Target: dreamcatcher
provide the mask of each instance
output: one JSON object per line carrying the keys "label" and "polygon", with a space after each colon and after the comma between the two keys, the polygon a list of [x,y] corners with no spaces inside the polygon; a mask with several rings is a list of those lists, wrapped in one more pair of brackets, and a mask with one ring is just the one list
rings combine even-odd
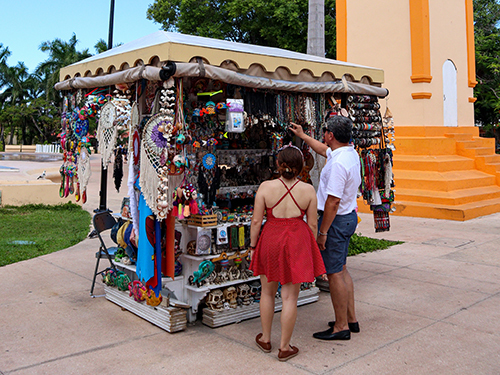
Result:
{"label": "dreamcatcher", "polygon": [[[169,158],[168,154],[171,130],[174,121],[170,121],[161,114],[153,116],[147,123],[143,131],[141,143],[140,158],[140,186],[147,204],[159,220],[163,220],[171,209],[173,202],[173,191],[182,181],[184,175],[169,176],[169,167],[165,164]],[[158,130],[158,128],[165,130],[165,133]]]}
{"label": "dreamcatcher", "polygon": [[101,110],[97,133],[99,143],[98,147],[98,151],[101,155],[102,159],[102,166],[106,170],[109,163],[115,147],[117,138],[117,127],[113,125],[116,117],[116,110],[115,106],[111,102],[107,102],[102,108]]}
{"label": "dreamcatcher", "polygon": [[140,148],[139,122],[140,117],[137,102],[132,105],[131,111],[129,129],[128,156],[129,169],[128,180],[128,191],[130,199],[130,208],[133,224],[133,228],[139,228],[138,198],[134,185],[138,175],[139,170]]}
{"label": "dreamcatcher", "polygon": [[85,147],[81,147],[80,154],[78,160],[78,182],[79,188],[82,193],[82,203],[86,203],[87,198],[86,191],[87,186],[91,175],[90,160],[90,155],[88,149]]}

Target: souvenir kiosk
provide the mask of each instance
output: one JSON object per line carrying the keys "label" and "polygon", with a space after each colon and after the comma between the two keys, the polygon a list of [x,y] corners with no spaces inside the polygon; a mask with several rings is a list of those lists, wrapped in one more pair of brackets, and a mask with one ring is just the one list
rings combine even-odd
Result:
{"label": "souvenir kiosk", "polygon": [[[354,141],[364,159],[363,194],[369,202],[374,203],[391,196],[390,120],[382,121],[377,100],[389,93],[383,87],[383,70],[277,49],[160,31],[61,69],[60,81],[55,87],[64,93],[62,145],[65,153],[61,174],[63,182],[75,179],[83,199],[88,179],[88,121],[95,117],[103,168],[107,167],[115,154],[115,165],[123,156],[115,151],[120,132],[127,134],[129,216],[117,232],[117,243],[127,251],[113,260],[119,272],[111,270],[104,274],[106,298],[170,332],[185,329],[186,321],[201,319],[204,324],[214,327],[258,316],[260,282],[249,269],[248,251],[253,199],[260,182],[276,176],[275,155],[282,145],[296,141],[287,129],[290,121],[300,123],[311,136],[321,140],[324,118],[333,115],[351,116],[355,124]],[[305,155],[305,167],[300,179],[316,184],[323,161],[304,145],[298,143]],[[314,283],[302,285],[299,305],[318,300],[318,290]],[[380,165],[386,166],[380,180],[375,174],[380,175]],[[276,310],[282,309],[278,291]],[[64,187],[62,196],[69,194],[71,189]]]}

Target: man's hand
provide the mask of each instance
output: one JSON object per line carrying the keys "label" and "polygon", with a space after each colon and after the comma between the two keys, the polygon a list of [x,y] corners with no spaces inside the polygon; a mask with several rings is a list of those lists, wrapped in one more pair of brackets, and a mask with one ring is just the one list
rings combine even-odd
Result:
{"label": "man's hand", "polygon": [[290,125],[289,129],[298,137],[302,139],[305,134],[301,125],[291,122],[290,121]]}
{"label": "man's hand", "polygon": [[321,251],[325,250],[325,247],[327,236],[319,235],[317,237],[317,242],[318,246]]}

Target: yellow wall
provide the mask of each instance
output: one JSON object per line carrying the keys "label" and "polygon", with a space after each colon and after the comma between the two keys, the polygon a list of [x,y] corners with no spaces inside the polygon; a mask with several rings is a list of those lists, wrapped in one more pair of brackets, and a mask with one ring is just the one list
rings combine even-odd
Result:
{"label": "yellow wall", "polygon": [[[372,0],[349,0],[346,8],[347,62],[364,64],[381,68],[385,71],[385,86],[390,90],[389,105],[394,115],[396,123],[400,125],[443,126],[443,90],[442,67],[447,58],[452,60],[457,68],[458,126],[470,126],[474,124],[473,104],[468,101],[473,95],[473,90],[469,85],[469,63],[468,59],[466,10],[467,0],[430,1],[424,0],[387,0],[383,2],[376,2]],[[428,4],[430,51],[430,68],[431,82],[413,83],[411,78],[415,60],[412,65],[412,45],[411,38],[410,5],[420,6]],[[418,93],[431,93],[430,99],[413,99],[412,94],[417,97],[427,96]],[[411,16],[415,18],[415,11]]]}

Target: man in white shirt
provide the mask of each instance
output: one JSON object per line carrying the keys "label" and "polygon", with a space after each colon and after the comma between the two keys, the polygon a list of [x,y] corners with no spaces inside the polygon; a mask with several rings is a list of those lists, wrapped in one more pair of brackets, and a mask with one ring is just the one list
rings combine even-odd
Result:
{"label": "man in white shirt", "polygon": [[352,279],[346,267],[346,263],[349,241],[357,226],[356,201],[358,188],[361,182],[360,165],[359,156],[353,146],[349,144],[352,133],[352,123],[350,119],[342,116],[334,116],[327,119],[324,130],[324,144],[305,134],[301,126],[291,122],[290,130],[305,142],[317,153],[327,158],[326,164],[321,172],[317,195],[319,220],[317,242],[322,254],[327,274],[336,321],[329,322],[330,328],[325,331],[314,333],[313,337],[324,340],[350,340],[350,332],[359,332],[359,325],[355,316],[354,291]]}

